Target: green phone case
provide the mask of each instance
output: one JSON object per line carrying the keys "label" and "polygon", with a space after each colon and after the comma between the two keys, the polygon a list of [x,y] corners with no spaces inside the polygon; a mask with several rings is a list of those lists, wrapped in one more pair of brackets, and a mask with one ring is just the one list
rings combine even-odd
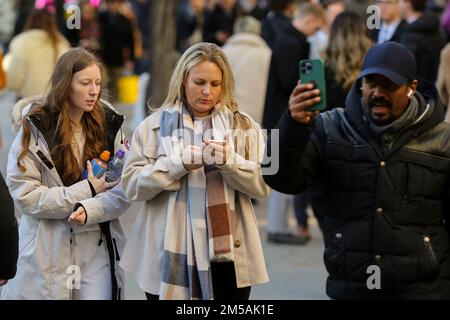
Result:
{"label": "green phone case", "polygon": [[300,74],[300,79],[302,84],[311,83],[315,84],[315,88],[320,89],[320,94],[321,102],[309,108],[308,111],[315,111],[317,110],[322,111],[326,109],[326,89],[324,71],[324,62],[320,59],[308,59],[306,60],[301,60],[299,64]]}

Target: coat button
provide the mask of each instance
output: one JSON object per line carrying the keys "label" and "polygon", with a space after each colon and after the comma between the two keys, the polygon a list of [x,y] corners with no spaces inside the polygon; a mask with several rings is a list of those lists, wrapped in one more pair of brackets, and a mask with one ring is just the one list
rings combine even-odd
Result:
{"label": "coat button", "polygon": [[340,233],[336,233],[336,235],[335,235],[337,239],[341,239],[342,238],[342,234]]}
{"label": "coat button", "polygon": [[425,235],[423,239],[425,243],[426,241],[427,243],[430,242],[430,238],[426,236]]}
{"label": "coat button", "polygon": [[378,214],[382,214],[383,213],[383,209],[381,208],[377,208],[376,211]]}
{"label": "coat button", "polygon": [[379,255],[375,255],[375,257],[374,257],[376,262],[380,262],[381,260],[381,256]]}
{"label": "coat button", "polygon": [[386,163],[385,161],[381,161],[380,164],[381,167],[385,167]]}
{"label": "coat button", "polygon": [[234,243],[234,248],[238,248],[242,245],[241,244],[240,240],[235,240]]}

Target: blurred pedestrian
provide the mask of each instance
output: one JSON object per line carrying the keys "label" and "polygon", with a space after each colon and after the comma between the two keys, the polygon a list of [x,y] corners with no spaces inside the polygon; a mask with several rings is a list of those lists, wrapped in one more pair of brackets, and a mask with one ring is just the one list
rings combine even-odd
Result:
{"label": "blurred pedestrian", "polygon": [[276,38],[279,34],[283,32],[284,28],[291,24],[292,17],[299,4],[299,0],[269,0],[269,10],[270,10],[265,19],[263,19],[261,27],[261,34],[262,38],[266,41],[270,48],[273,49],[273,44]]}
{"label": "blurred pedestrian", "polygon": [[400,10],[402,17],[406,20],[408,24],[403,30],[400,36],[399,42],[406,46],[414,55],[417,62],[417,76],[426,80],[432,84],[436,82],[440,53],[447,41],[446,35],[440,26],[440,20],[436,14],[425,10],[427,0],[400,0]]}
{"label": "blurred pedestrian", "polygon": [[203,34],[202,36],[205,14],[205,0],[189,0],[179,6],[177,13],[177,33],[176,48],[179,53],[183,53],[188,48],[194,44],[202,41]]}
{"label": "blurred pedestrian", "polygon": [[438,72],[438,76],[436,85],[439,91],[439,93],[443,103],[447,106],[446,115],[446,121],[450,123],[450,63],[450,44],[447,44],[441,52],[439,69]]}
{"label": "blurred pedestrian", "polygon": [[238,7],[237,0],[218,0],[213,9],[211,10],[207,10],[205,15],[205,19],[203,27],[203,41],[214,43],[220,46],[224,44],[233,33],[233,27],[239,11]]}
{"label": "blurred pedestrian", "polygon": [[[98,157],[103,150],[109,150],[112,154],[120,148],[127,152],[121,129],[123,118],[109,104],[99,99],[101,94],[101,65],[95,57],[84,49],[78,48],[67,52],[58,60],[50,80],[50,89],[45,98],[25,106],[21,129],[14,141],[9,154],[7,169],[7,183],[16,206],[22,215],[19,228],[20,240],[17,276],[5,286],[2,293],[2,299],[118,299],[123,296],[124,276],[117,266],[124,241],[124,235],[118,217],[127,209],[129,204],[116,182],[105,182],[105,177],[99,178],[93,175],[91,164],[88,160]],[[88,174],[87,180],[81,177],[86,167]],[[22,115],[17,115],[19,122]]]}
{"label": "blurred pedestrian", "polygon": [[256,0],[239,0],[238,4],[241,12],[240,16],[247,16],[247,15],[251,16],[259,21],[261,21],[266,17],[268,12],[268,8],[262,5],[262,1]]}
{"label": "blurred pedestrian", "polygon": [[380,43],[388,41],[399,41],[402,34],[403,30],[407,25],[406,20],[402,19],[400,12],[399,0],[377,0],[377,3],[380,9],[381,22],[381,26],[373,29],[368,30],[368,34],[374,43]]}
{"label": "blurred pedestrian", "polygon": [[319,182],[324,196],[325,242],[324,261],[328,273],[327,294],[335,299],[450,299],[450,215],[450,125],[444,121],[444,107],[438,98],[436,88],[421,85],[419,92],[414,55],[405,47],[395,42],[386,42],[374,46],[368,50],[360,73],[347,98],[345,109],[337,108],[323,113],[306,111],[318,102],[318,90],[310,84],[298,84],[291,95],[289,109],[280,121],[280,169],[276,175],[263,177],[268,184],[281,192],[298,193],[315,181]]}
{"label": "blurred pedestrian", "polygon": [[325,24],[322,28],[312,35],[307,38],[307,39],[310,44],[310,53],[309,55],[310,59],[321,59],[328,45],[329,39],[329,35],[331,26],[337,15],[345,11],[345,4],[344,0],[321,0],[320,3],[324,9],[325,13]]}
{"label": "blurred pedestrian", "polygon": [[337,107],[345,107],[345,101],[347,94],[350,90],[352,85],[360,73],[364,57],[367,51],[372,45],[372,41],[367,37],[364,23],[356,13],[352,12],[343,12],[337,16],[331,27],[330,34],[330,41],[326,49],[324,57],[325,65],[326,88],[327,108],[330,109]]}
{"label": "blurred pedestrian", "polygon": [[100,56],[101,52],[101,46],[99,41],[101,37],[101,33],[100,26],[98,19],[98,14],[97,9],[88,1],[86,0],[80,3],[81,11],[81,24],[82,28],[80,29],[79,34],[80,39],[79,46],[86,48],[87,50]]}
{"label": "blurred pedestrian", "polygon": [[23,98],[31,96],[44,94],[45,86],[49,79],[56,62],[61,55],[71,47],[66,40],[57,30],[56,21],[54,15],[49,12],[47,8],[41,9],[33,9],[30,13],[24,31],[12,39],[8,53],[10,61],[8,68],[5,70],[7,74],[7,87],[16,92],[19,98]]}
{"label": "blurred pedestrian", "polygon": [[239,111],[234,95],[234,77],[225,55],[217,45],[209,43],[199,43],[188,49],[182,56],[173,72],[166,99],[162,107],[143,121],[134,132],[131,150],[125,164],[122,183],[126,196],[133,201],[144,201],[144,205],[135,221],[122,258],[121,266],[136,279],[138,284],[146,293],[147,299],[217,299],[248,300],[252,285],[268,282],[268,278],[251,198],[267,196],[268,189],[262,179],[260,166],[264,144],[262,133],[256,122]]}
{"label": "blurred pedestrian", "polygon": [[127,69],[131,72],[133,71],[135,54],[134,53],[135,48],[133,31],[133,27],[130,20],[120,12],[123,4],[123,0],[106,0],[106,11],[99,13],[99,18],[101,38],[100,40],[102,55],[102,59],[105,65],[108,76],[108,93],[111,100],[114,103],[118,102],[119,95],[118,82],[119,78],[124,75]]}
{"label": "blurred pedestrian", "polygon": [[226,54],[235,77],[236,81],[236,99],[239,105],[240,109],[246,113],[259,124],[262,124],[264,106],[271,56],[271,50],[266,43],[260,36],[260,22],[251,16],[237,18],[234,28],[234,35],[230,37],[223,48],[224,53]]}
{"label": "blurred pedestrian", "polygon": [[[263,127],[269,130],[274,129],[283,112],[288,108],[289,95],[297,83],[299,76],[298,65],[300,61],[309,57],[309,45],[307,37],[312,35],[324,26],[325,20],[323,8],[319,4],[304,3],[296,10],[293,21],[284,27],[276,37],[273,43],[272,53],[266,97],[263,119]],[[297,237],[289,231],[288,216],[288,207],[293,205],[292,196],[280,194],[279,192],[273,191],[270,196],[267,209],[268,223],[267,228],[269,242],[292,244],[305,244],[307,241],[307,237]]]}

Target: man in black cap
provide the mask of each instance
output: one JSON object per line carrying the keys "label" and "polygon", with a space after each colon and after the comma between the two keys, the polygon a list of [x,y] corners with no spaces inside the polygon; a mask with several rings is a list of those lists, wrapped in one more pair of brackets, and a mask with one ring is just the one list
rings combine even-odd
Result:
{"label": "man in black cap", "polygon": [[317,179],[323,191],[325,212],[325,245],[324,260],[329,276],[327,282],[327,295],[337,299],[393,299],[450,299],[450,245],[449,241],[450,201],[450,125],[444,122],[444,106],[440,103],[435,87],[421,87],[415,78],[416,66],[414,56],[403,45],[393,42],[387,42],[373,46],[367,53],[360,75],[347,97],[345,109],[334,109],[325,113],[309,112],[308,108],[319,102],[318,91],[310,84],[298,84],[291,95],[288,109],[280,120],[279,170],[277,174],[263,177],[269,185],[280,192],[299,193]]}

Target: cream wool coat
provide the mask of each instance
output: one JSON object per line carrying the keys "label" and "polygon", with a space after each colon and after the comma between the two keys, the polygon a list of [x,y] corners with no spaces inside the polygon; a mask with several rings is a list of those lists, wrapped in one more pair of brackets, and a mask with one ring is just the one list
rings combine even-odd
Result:
{"label": "cream wool coat", "polygon": [[30,96],[42,94],[49,80],[55,65],[58,58],[71,47],[64,37],[60,34],[60,40],[57,45],[57,54],[55,58],[53,47],[50,39],[45,31],[38,29],[31,29],[20,34],[13,38],[11,42],[9,52],[6,59],[9,59],[9,65],[6,70],[7,76],[7,87],[17,93],[19,97],[25,98]]}
{"label": "cream wool coat", "polygon": [[[188,173],[182,164],[165,155],[159,146],[160,122],[161,110],[144,119],[134,132],[130,151],[126,160],[122,178],[122,187],[127,197],[132,201],[145,201],[143,206],[138,215],[130,233],[120,264],[123,269],[134,277],[141,289],[152,294],[158,295],[162,276],[162,260],[165,230],[166,226],[166,215],[170,193],[175,192],[180,188],[180,179]],[[253,161],[237,166],[226,164],[220,167],[221,174],[228,185],[238,191],[236,207],[236,214],[238,218],[234,220],[233,233],[235,252],[235,266],[237,286],[244,287],[267,282],[268,278],[255,215],[251,202],[250,197],[266,197],[269,190],[262,177],[260,167]],[[264,150],[264,140],[260,139],[259,150]],[[253,140],[250,144],[253,148],[258,147]]]}
{"label": "cream wool coat", "polygon": [[223,50],[229,60],[236,82],[236,98],[240,109],[251,116],[257,123],[262,124],[268,78],[271,58],[272,54],[271,50],[264,40],[259,36],[255,34],[245,33],[239,33],[230,37],[223,48]]}
{"label": "cream wool coat", "polygon": [[[16,161],[21,150],[22,127],[12,145],[9,155],[7,169],[7,183],[15,204],[22,215],[19,228],[19,254],[17,275],[3,287],[1,299],[47,300],[54,299],[61,300],[70,299],[70,292],[66,283],[73,273],[68,272],[70,264],[70,225],[67,220],[69,216],[73,211],[75,204],[80,203],[85,207],[88,217],[86,227],[71,226],[82,229],[101,222],[110,221],[111,236],[117,245],[116,249],[119,256],[122,252],[125,240],[125,236],[118,218],[129,206],[129,202],[125,197],[119,185],[108,191],[99,194],[93,198],[87,180],[83,180],[65,188],[56,168],[49,169],[38,155],[39,150],[51,161],[50,153],[42,134],[33,124],[28,153],[23,160],[26,169],[25,173],[19,170]],[[122,295],[125,281],[124,273],[120,269],[116,260],[116,276]],[[114,143],[115,150],[122,148],[120,129]],[[24,108],[22,115],[27,113],[30,104]],[[17,106],[16,112],[21,108]]]}

